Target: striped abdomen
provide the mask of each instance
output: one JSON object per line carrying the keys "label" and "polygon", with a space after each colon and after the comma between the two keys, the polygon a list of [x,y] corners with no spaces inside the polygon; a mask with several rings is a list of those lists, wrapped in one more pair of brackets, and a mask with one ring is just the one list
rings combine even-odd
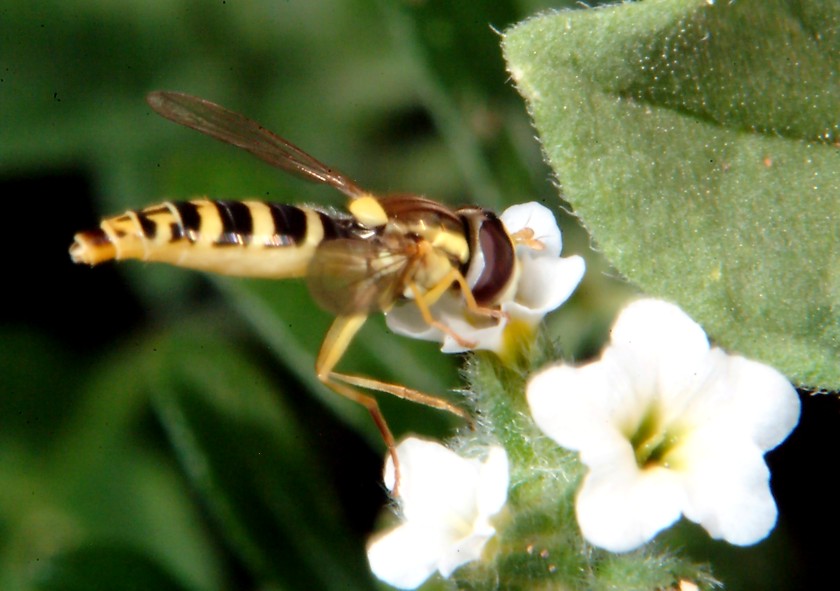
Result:
{"label": "striped abdomen", "polygon": [[103,220],[98,229],[78,233],[70,250],[72,261],[93,265],[110,260],[135,259],[168,263],[179,266],[231,275],[276,278],[303,276],[315,249],[322,240],[349,235],[351,220],[337,219],[310,208],[255,201],[221,201],[198,199],[185,202],[166,202]]}

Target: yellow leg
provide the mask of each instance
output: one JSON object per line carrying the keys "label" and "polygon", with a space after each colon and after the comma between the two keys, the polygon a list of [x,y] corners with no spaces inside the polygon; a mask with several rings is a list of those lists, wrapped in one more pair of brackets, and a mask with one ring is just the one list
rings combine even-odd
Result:
{"label": "yellow leg", "polygon": [[387,393],[402,399],[409,400],[433,408],[447,411],[468,421],[472,419],[466,411],[454,405],[447,401],[411,388],[370,378],[340,373],[332,372],[331,377],[347,384],[371,390]]}
{"label": "yellow leg", "polygon": [[316,372],[319,380],[335,392],[365,407],[371,415],[382,436],[395,467],[395,485],[392,492],[396,497],[400,478],[400,470],[395,441],[375,398],[356,389],[361,388],[383,392],[439,409],[448,411],[463,418],[470,419],[466,412],[448,402],[410,388],[369,378],[335,372],[333,369],[343,356],[353,338],[363,325],[368,316],[362,314],[337,317],[326,334],[316,361]]}
{"label": "yellow leg", "polygon": [[457,268],[452,268],[449,274],[453,275],[453,278],[449,281],[450,285],[452,281],[457,282],[469,310],[475,314],[493,317],[498,319],[506,316],[501,310],[494,308],[479,306],[463,274]]}
{"label": "yellow leg", "polygon": [[323,340],[316,362],[316,371],[320,380],[324,382],[329,381],[329,375],[342,357],[356,333],[360,330],[367,318],[366,314],[355,314],[357,315],[339,316],[334,320]]}
{"label": "yellow leg", "polygon": [[466,303],[467,308],[470,312],[478,315],[487,316],[499,319],[504,317],[505,313],[498,309],[478,305],[472,292],[463,274],[457,269],[453,267],[436,285],[426,292],[421,292],[415,283],[409,282],[408,286],[412,293],[415,302],[425,322],[453,338],[460,346],[471,349],[477,344],[462,337],[449,327],[435,319],[431,313],[430,306],[434,304],[453,283],[457,283]]}
{"label": "yellow leg", "polygon": [[459,345],[468,349],[474,348],[477,343],[468,340],[460,336],[452,329],[448,326],[436,320],[432,315],[429,306],[429,299],[433,304],[435,300],[427,297],[432,292],[421,293],[419,289],[415,283],[409,281],[408,286],[414,297],[414,302],[423,317],[424,322],[433,327],[434,327],[453,338]]}
{"label": "yellow leg", "polygon": [[[419,289],[415,286],[409,285],[416,300],[422,300],[427,310],[432,305],[451,287],[452,283],[458,283],[460,290],[470,312],[478,315],[489,316],[495,318],[502,318],[506,315],[500,310],[483,306],[479,306],[463,274],[455,267],[450,267],[448,271],[436,285],[419,295]],[[428,243],[423,242],[418,245],[418,258],[422,258],[424,252],[431,247]],[[432,317],[424,315],[424,321]],[[445,330],[448,335],[452,333]],[[453,334],[453,338],[459,339]]]}

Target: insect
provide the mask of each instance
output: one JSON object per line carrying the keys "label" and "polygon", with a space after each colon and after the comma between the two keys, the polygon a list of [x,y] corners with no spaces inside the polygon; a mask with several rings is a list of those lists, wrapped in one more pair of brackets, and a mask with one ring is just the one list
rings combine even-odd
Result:
{"label": "insect", "polygon": [[359,187],[354,181],[249,119],[209,101],[186,94],[154,91],[147,96],[148,105],[163,117],[243,149],[278,168],[306,180],[335,187],[350,199],[345,213],[312,206],[289,205],[260,201],[224,201],[204,199],[163,203],[104,219],[97,229],[76,233],[70,252],[73,262],[94,265],[111,260],[138,259],[229,275],[280,279],[304,277],[315,302],[336,316],[323,341],[314,366],[319,380],[332,390],[364,406],[372,416],[397,467],[394,439],[374,397],[365,391],[380,391],[469,418],[464,410],[444,400],[407,387],[362,376],[340,373],[334,369],[371,312],[387,312],[396,304],[416,305],[426,323],[449,335],[467,349],[475,346],[433,317],[432,306],[449,290],[461,295],[466,313],[492,320],[502,318],[498,303],[516,279],[515,241],[492,211],[473,206],[451,209],[438,202],[413,194],[376,195]]}

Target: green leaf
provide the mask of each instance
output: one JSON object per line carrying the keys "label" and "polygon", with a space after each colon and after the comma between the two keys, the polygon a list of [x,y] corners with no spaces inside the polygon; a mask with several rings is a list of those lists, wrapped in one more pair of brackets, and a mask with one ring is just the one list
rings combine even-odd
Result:
{"label": "green leaf", "polygon": [[798,384],[840,388],[840,234],[837,229],[840,206],[840,75],[840,4],[830,0],[713,2],[697,0],[659,0],[600,9],[557,13],[527,21],[506,33],[504,46],[509,68],[528,104],[548,157],[568,198],[613,266],[647,293],[679,302],[723,346],[776,366]]}
{"label": "green leaf", "polygon": [[125,546],[109,544],[91,544],[52,557],[36,568],[35,588],[39,591],[185,591],[189,588],[180,585],[173,575],[168,572],[148,556],[134,549]]}
{"label": "green leaf", "polygon": [[228,543],[254,575],[265,582],[274,581],[290,588],[363,589],[370,587],[362,541],[349,533],[318,461],[301,428],[301,419],[281,404],[276,385],[268,382],[264,373],[224,338],[208,342],[205,330],[192,335],[185,330],[161,343],[161,365],[155,402],[165,428],[187,474],[203,498]]}

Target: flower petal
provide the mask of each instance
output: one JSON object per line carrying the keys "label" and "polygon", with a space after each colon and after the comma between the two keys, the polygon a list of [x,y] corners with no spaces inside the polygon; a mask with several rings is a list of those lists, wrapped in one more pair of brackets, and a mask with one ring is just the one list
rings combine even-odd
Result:
{"label": "flower petal", "polygon": [[702,328],[675,305],[660,300],[644,299],[629,304],[619,315],[611,331],[610,353],[616,357],[616,362],[623,364],[627,371],[634,373],[636,384],[649,384],[642,389],[652,388],[664,399],[692,391],[691,383],[703,378],[697,373],[704,367],[709,348],[708,340]]}
{"label": "flower petal", "polygon": [[534,325],[540,322],[545,314],[557,308],[568,299],[580,283],[585,272],[585,260],[577,255],[565,258],[553,258],[526,253],[521,256],[521,272],[516,297],[510,306],[503,304],[503,308],[517,318],[526,319]]}
{"label": "flower petal", "polygon": [[733,414],[737,413],[741,418],[740,422],[741,428],[747,431],[751,439],[764,451],[772,449],[784,440],[798,423],[800,412],[800,401],[795,389],[783,375],[772,367],[738,356],[729,357],[730,370],[729,386],[734,395]]}
{"label": "flower petal", "polygon": [[503,447],[494,446],[490,448],[487,457],[480,468],[477,495],[477,507],[480,514],[491,516],[499,512],[505,504],[507,499],[507,491],[509,480],[509,464],[507,455]]}
{"label": "flower petal", "polygon": [[753,442],[765,451],[773,448],[785,438],[798,422],[800,403],[796,391],[783,375],[771,367],[737,356],[731,356],[716,348],[711,350],[707,357],[706,367],[697,374],[705,377],[696,384],[691,396],[683,396],[684,403],[677,409],[685,415],[683,421],[692,429],[702,429],[714,434],[727,433],[739,433],[745,440]]}
{"label": "flower petal", "polygon": [[402,589],[413,589],[421,585],[437,568],[439,549],[439,542],[423,528],[406,523],[378,537],[368,546],[367,553],[371,570],[376,577],[395,587]]}
{"label": "flower petal", "polygon": [[[475,513],[475,492],[477,488],[482,464],[479,460],[463,458],[439,443],[411,437],[399,444],[397,452],[401,465],[400,501],[403,514],[407,521],[430,524],[436,522],[443,522],[450,514],[459,515],[470,515]],[[393,473],[393,460],[389,457],[386,463],[386,479]]]}
{"label": "flower petal", "polygon": [[775,524],[777,511],[769,486],[769,472],[762,453],[780,443],[795,425],[799,415],[799,401],[795,391],[779,371],[710,346],[702,329],[675,306],[662,301],[640,300],[622,310],[614,326],[610,344],[598,361],[579,367],[561,365],[542,371],[528,381],[527,396],[536,424],[561,446],[577,451],[589,470],[577,498],[577,513],[582,532],[590,542],[613,551],[626,551],[644,543],[683,514],[705,527],[711,535],[742,546],[762,540]]}
{"label": "flower petal", "polygon": [[527,397],[533,418],[539,428],[562,447],[573,450],[582,450],[602,438],[609,432],[615,431],[598,400],[609,396],[609,383],[604,373],[592,364],[578,368],[565,365],[552,366],[532,376],[527,385]]}
{"label": "flower petal", "polygon": [[[418,307],[412,302],[399,303],[385,314],[386,325],[394,333],[416,339],[439,342],[443,340],[443,333],[439,329],[428,324],[423,318]],[[435,307],[435,316],[440,319],[439,307],[448,294],[444,294]]]}
{"label": "flower petal", "polygon": [[683,511],[687,518],[700,524],[715,538],[722,538],[731,543],[739,545],[748,545],[759,541],[768,535],[776,522],[777,510],[769,486],[770,473],[764,461],[762,450],[749,440],[748,435],[738,431],[719,432],[711,428],[692,433],[679,451],[680,463],[690,466],[690,470],[683,471],[683,480],[686,493],[686,503]]}
{"label": "flower petal", "polygon": [[[408,438],[396,448],[401,467],[399,497],[403,524],[376,539],[368,547],[369,562],[375,575],[390,584],[404,588],[415,588],[437,569],[447,577],[460,565],[480,558],[485,544],[496,532],[489,519],[501,510],[506,500],[509,477],[508,459],[503,447],[491,447],[485,460],[462,457],[437,442]],[[386,462],[385,481],[390,490],[394,485],[394,461],[389,457]]]}
{"label": "flower petal", "polygon": [[659,468],[641,471],[635,468],[631,449],[624,462],[600,466],[588,474],[577,497],[576,509],[578,521],[584,536],[589,542],[613,552],[624,552],[634,549],[653,538],[658,532],[674,523],[680,516],[683,503],[683,492],[679,478],[670,471]]}
{"label": "flower petal", "polygon": [[554,215],[551,210],[536,202],[513,205],[505,210],[500,217],[508,232],[513,234],[526,228],[533,230],[534,238],[543,244],[543,252],[547,257],[559,257],[562,249],[562,237]]}
{"label": "flower petal", "polygon": [[[505,319],[499,322],[488,320],[488,326],[476,326],[470,323],[465,316],[466,312],[465,305],[458,294],[445,293],[432,308],[433,315],[437,320],[451,329],[462,338],[478,343],[474,349],[496,350],[501,347],[502,337],[506,323]],[[446,353],[458,353],[470,350],[460,344],[448,334],[444,334],[441,330],[426,323],[416,305],[410,301],[395,307],[386,314],[386,323],[389,329],[398,334],[421,340],[435,341],[443,343],[441,350]]]}
{"label": "flower petal", "polygon": [[495,530],[488,522],[484,527],[476,529],[471,533],[471,535],[460,540],[452,546],[447,554],[441,558],[438,569],[442,576],[447,578],[459,567],[469,562],[479,559],[487,542],[495,534]]}

